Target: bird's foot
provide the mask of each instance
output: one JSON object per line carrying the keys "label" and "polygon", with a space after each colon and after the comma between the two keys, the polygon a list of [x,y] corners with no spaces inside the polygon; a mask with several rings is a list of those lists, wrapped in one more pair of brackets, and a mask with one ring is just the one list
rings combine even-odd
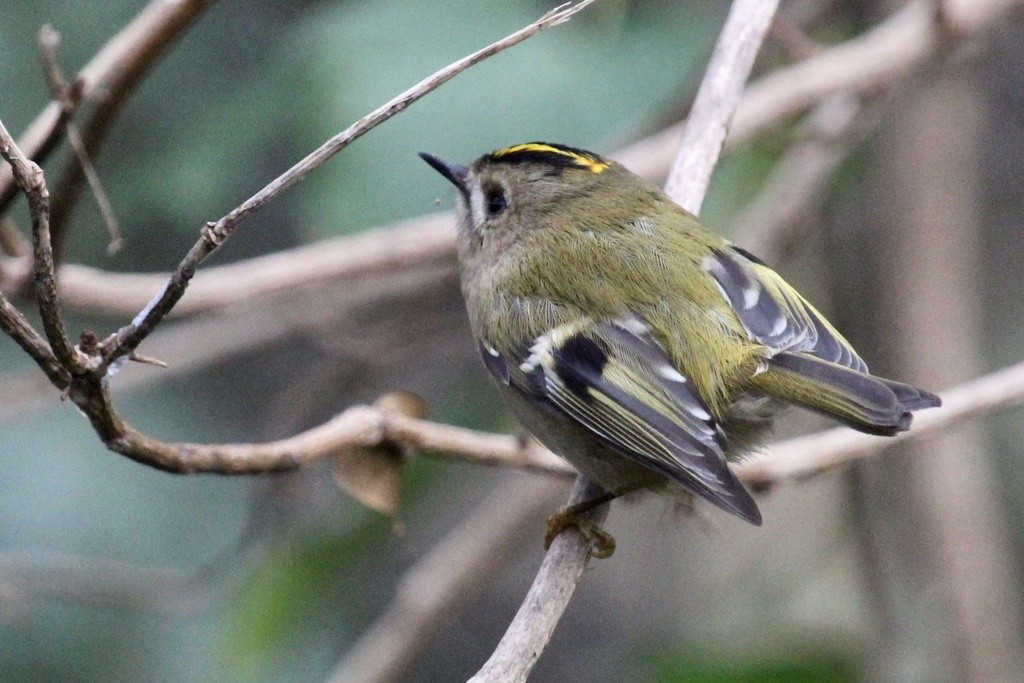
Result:
{"label": "bird's foot", "polygon": [[580,505],[573,505],[562,508],[547,520],[547,531],[545,537],[544,548],[548,549],[556,537],[568,528],[575,527],[578,531],[591,546],[591,555],[596,558],[603,559],[610,557],[614,552],[616,547],[616,541],[610,534],[601,528],[599,524],[583,516],[593,505],[580,509]]}

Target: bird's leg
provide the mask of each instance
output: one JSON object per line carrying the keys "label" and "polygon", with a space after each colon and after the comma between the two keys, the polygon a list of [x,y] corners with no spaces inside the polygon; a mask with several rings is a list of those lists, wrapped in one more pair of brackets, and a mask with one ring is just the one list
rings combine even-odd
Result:
{"label": "bird's leg", "polygon": [[592,556],[601,559],[610,557],[614,552],[616,545],[615,539],[596,523],[583,517],[585,513],[616,498],[618,494],[605,491],[600,495],[560,509],[547,520],[547,532],[545,536],[545,549],[548,549],[556,537],[567,528],[575,527],[586,540],[592,544]]}

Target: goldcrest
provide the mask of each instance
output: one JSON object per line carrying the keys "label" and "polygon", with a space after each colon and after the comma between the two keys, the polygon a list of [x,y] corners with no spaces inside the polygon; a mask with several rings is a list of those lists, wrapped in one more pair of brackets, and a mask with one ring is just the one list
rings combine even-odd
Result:
{"label": "goldcrest", "polygon": [[873,375],[845,338],[800,294],[757,257],[712,232],[658,188],[617,163],[587,151],[557,144],[533,142],[493,151],[466,168],[423,153],[422,158],[458,188],[458,244],[462,292],[481,357],[513,413],[534,436],[613,497],[639,489],[682,488],[758,526],[762,520],[757,504],[726,464],[763,440],[780,408],[793,404],[819,412],[866,433],[890,436],[909,429],[913,411],[940,405],[940,397],[912,386]]}

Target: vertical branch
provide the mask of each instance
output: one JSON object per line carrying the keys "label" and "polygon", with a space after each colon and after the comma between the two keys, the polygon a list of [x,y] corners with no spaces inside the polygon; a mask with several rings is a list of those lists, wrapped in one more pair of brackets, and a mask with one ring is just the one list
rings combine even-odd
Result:
{"label": "vertical branch", "polygon": [[[670,197],[695,214],[699,211],[727,132],[760,45],[771,24],[778,4],[776,0],[735,0],[726,20],[687,123],[682,142],[666,187]],[[592,548],[578,533],[561,533],[553,542],[524,602],[489,660],[472,680],[473,683],[525,681],[550,638],[575,589],[578,580],[588,563]],[[569,506],[593,497],[601,491],[581,476],[577,481],[569,501]],[[607,506],[600,506],[594,513],[604,517]]]}
{"label": "vertical branch", "polygon": [[681,143],[665,185],[665,191],[676,202],[694,214],[699,212],[724,143],[730,123],[741,99],[746,81],[764,37],[770,26],[778,6],[778,0],[735,0],[730,9],[725,26],[717,43],[684,129]]}

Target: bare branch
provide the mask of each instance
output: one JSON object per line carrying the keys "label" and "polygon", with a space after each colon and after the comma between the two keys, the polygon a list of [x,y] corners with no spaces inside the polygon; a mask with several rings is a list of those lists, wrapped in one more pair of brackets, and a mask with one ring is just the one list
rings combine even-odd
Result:
{"label": "bare branch", "polygon": [[311,171],[345,148],[352,142],[405,109],[413,103],[475,64],[521,42],[547,28],[563,23],[595,0],[584,0],[576,4],[565,4],[548,12],[535,22],[488,46],[443,68],[372,112],[329,140],[218,221],[206,225],[201,232],[201,237],[184,258],[164,288],[131,323],[104,342],[104,359],[108,364],[135,349],[174,306],[184,293],[199,264],[225,242],[244,219],[274,197],[300,180]]}
{"label": "bare branch", "polygon": [[0,153],[10,164],[16,182],[28,199],[33,227],[33,238],[34,288],[44,329],[54,356],[65,369],[72,371],[80,366],[76,352],[69,340],[59,313],[57,291],[54,275],[54,266],[49,227],[49,195],[42,170],[22,153],[5,127],[0,120]]}
{"label": "bare branch", "polygon": [[[202,472],[231,475],[262,473],[293,469],[325,458],[355,447],[371,447],[389,443],[405,445],[455,458],[499,466],[549,472],[564,476],[573,474],[574,470],[548,451],[509,436],[495,435],[403,416],[370,406],[353,406],[321,425],[282,440],[258,444],[203,444],[162,442],[136,431],[117,417],[117,428],[97,430],[109,448],[143,464],[173,473],[186,474]],[[75,401],[90,417],[115,415],[112,408],[93,404],[110,397],[94,397]]]}
{"label": "bare branch", "polygon": [[731,121],[743,94],[744,86],[764,37],[770,27],[778,5],[777,0],[734,0],[684,128],[682,140],[665,184],[665,191],[673,200],[694,214],[698,214],[720,154]]}

